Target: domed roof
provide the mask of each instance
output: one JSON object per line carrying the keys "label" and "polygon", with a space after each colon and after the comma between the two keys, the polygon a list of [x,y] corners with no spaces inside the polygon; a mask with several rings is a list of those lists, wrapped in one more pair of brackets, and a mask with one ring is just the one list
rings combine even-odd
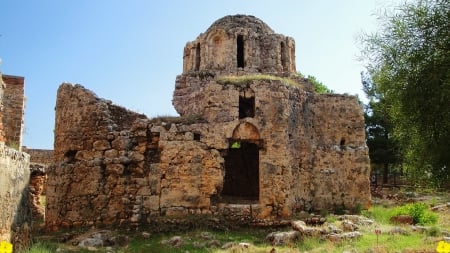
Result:
{"label": "domed roof", "polygon": [[273,34],[274,32],[268,25],[258,18],[254,16],[248,15],[229,15],[215,21],[207,30],[206,33],[207,33],[218,28],[222,29],[230,33],[237,28],[244,28],[249,29],[258,34]]}

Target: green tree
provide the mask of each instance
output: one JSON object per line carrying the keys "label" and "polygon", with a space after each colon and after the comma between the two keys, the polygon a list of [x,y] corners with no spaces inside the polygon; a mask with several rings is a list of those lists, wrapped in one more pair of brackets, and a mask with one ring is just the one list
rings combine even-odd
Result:
{"label": "green tree", "polygon": [[381,168],[383,183],[387,183],[391,167],[399,164],[401,160],[398,144],[392,134],[392,125],[387,111],[387,107],[384,99],[376,92],[375,87],[369,75],[362,72],[361,77],[363,89],[369,101],[364,107],[365,126],[366,134],[366,139],[369,150],[369,155],[373,169]]}
{"label": "green tree", "polygon": [[316,77],[311,75],[308,75],[306,78],[302,73],[298,72],[297,74],[301,77],[305,78],[313,85],[315,92],[322,94],[329,93],[329,94],[334,93],[334,91],[330,89],[325,85],[322,82],[318,81]]}
{"label": "green tree", "polygon": [[362,39],[364,48],[362,56],[375,85],[375,89],[380,95],[386,104],[386,108],[393,125],[393,133],[404,151],[405,167],[419,175],[431,175],[436,183],[448,182],[450,178],[450,156],[448,152],[450,145],[450,2],[446,0],[417,0],[412,2],[407,2],[391,12],[386,12],[380,16],[381,30],[373,34],[363,34]]}

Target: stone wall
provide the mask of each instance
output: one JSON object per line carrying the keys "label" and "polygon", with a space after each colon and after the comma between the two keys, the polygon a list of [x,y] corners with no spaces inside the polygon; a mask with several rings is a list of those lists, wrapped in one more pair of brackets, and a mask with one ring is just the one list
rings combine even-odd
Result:
{"label": "stone wall", "polygon": [[[216,103],[230,108],[220,108],[228,111],[229,115],[212,114],[210,122],[201,121],[188,123],[181,123],[189,118],[179,118],[177,123],[162,120],[156,121],[109,104],[106,100],[98,99],[89,91],[80,86],[62,85],[58,91],[57,122],[64,122],[65,128],[57,124],[55,143],[65,143],[55,147],[55,153],[61,154],[58,163],[48,170],[48,180],[46,222],[52,228],[78,226],[132,224],[137,225],[151,223],[154,217],[194,214],[206,214],[221,215],[229,213],[230,206],[222,198],[221,193],[224,187],[225,159],[230,146],[230,140],[252,140],[260,145],[259,158],[259,192],[256,201],[240,206],[246,210],[253,210],[246,215],[250,219],[263,219],[289,216],[300,210],[332,209],[343,206],[349,208],[359,205],[366,208],[370,199],[368,192],[368,166],[367,149],[363,140],[364,135],[363,120],[358,102],[355,97],[338,95],[316,95],[279,82],[255,80],[247,88],[255,91],[256,103],[255,118],[238,119],[238,99],[230,101],[229,93],[238,98],[240,87],[230,84],[225,86],[211,81],[208,85],[212,92],[221,87],[225,95],[216,97]],[[102,134],[92,129],[110,124],[111,128]],[[70,120],[92,126],[90,131],[84,128],[84,134],[78,134],[84,127]],[[123,118],[129,118],[127,128],[118,127]],[[329,115],[320,116],[321,110],[329,110]],[[76,150],[72,143],[83,143]],[[122,117],[114,115],[113,111],[122,113]],[[339,108],[337,112],[332,110],[333,106]],[[87,101],[74,106],[79,101]]]}
{"label": "stone wall", "polygon": [[366,207],[370,205],[370,192],[369,185],[370,163],[368,155],[368,149],[365,142],[364,119],[357,97],[335,94],[311,95],[308,101],[298,113],[299,117],[290,117],[298,119],[303,114],[302,124],[304,128],[297,127],[297,132],[296,136],[302,139],[298,142],[301,152],[291,155],[297,159],[294,163],[300,163],[299,170],[296,170],[293,176],[297,180],[293,182],[293,189],[296,194],[291,195],[296,197],[293,202],[296,209],[337,209],[345,207]]}
{"label": "stone wall", "polygon": [[47,166],[53,163],[53,150],[41,149],[35,149],[27,147],[23,146],[25,147],[22,147],[22,151],[29,154],[30,156],[30,161],[31,163],[40,164],[46,166]]}
{"label": "stone wall", "polygon": [[22,151],[30,155],[30,181],[29,186],[30,200],[30,204],[34,221],[44,220],[45,214],[45,209],[43,206],[42,199],[43,195],[45,195],[47,179],[46,171],[49,166],[53,163],[53,150],[37,149],[31,149],[27,147],[22,147]]}
{"label": "stone wall", "polygon": [[24,99],[24,78],[19,76],[3,75],[3,79],[5,86],[3,93],[3,123],[5,132],[6,142],[7,146],[13,147],[19,150],[22,145],[22,136],[24,121],[25,100]]}
{"label": "stone wall", "polygon": [[15,251],[19,251],[30,246],[31,242],[31,212],[28,199],[28,183],[30,174],[29,167],[29,155],[6,146],[2,143],[0,143],[0,206],[1,210],[0,215],[0,241],[8,241],[12,243]]}
{"label": "stone wall", "polygon": [[2,73],[0,71],[0,142],[4,143],[5,141],[6,143],[6,132],[4,122],[4,104],[3,99],[5,87],[6,87],[3,81]]}
{"label": "stone wall", "polygon": [[[0,210],[0,241],[7,241],[13,244],[14,251],[18,252],[29,247],[31,243],[31,213],[28,199],[29,163],[29,155],[15,149],[20,149],[21,137],[21,132],[23,120],[23,78],[8,76],[4,77],[0,71]],[[13,148],[6,146],[5,143],[15,144]],[[4,80],[8,80],[8,85],[4,84]],[[18,125],[19,130],[13,128]],[[19,94],[21,89],[22,94]]]}
{"label": "stone wall", "polygon": [[42,199],[45,194],[46,188],[47,178],[46,171],[48,167],[44,165],[35,163],[31,163],[30,166],[29,194],[30,207],[32,211],[33,221],[43,221],[45,217],[45,207],[43,206]]}

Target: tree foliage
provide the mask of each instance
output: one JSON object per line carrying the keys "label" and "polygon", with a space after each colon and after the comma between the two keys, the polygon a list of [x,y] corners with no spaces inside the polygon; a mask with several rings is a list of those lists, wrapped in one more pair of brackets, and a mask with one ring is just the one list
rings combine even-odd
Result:
{"label": "tree foliage", "polygon": [[389,174],[392,170],[391,167],[398,165],[401,161],[401,155],[399,150],[399,146],[392,133],[392,124],[389,116],[387,112],[387,105],[385,101],[376,90],[373,82],[367,73],[361,73],[361,78],[363,86],[363,90],[369,100],[368,104],[364,106],[364,115],[365,121],[366,139],[369,150],[369,156],[374,170],[378,167],[381,168],[383,177],[383,183],[387,183]]}
{"label": "tree foliage", "polygon": [[364,46],[363,55],[368,70],[374,83],[374,90],[379,94],[379,98],[386,103],[387,114],[392,122],[394,136],[398,139],[404,153],[405,165],[414,171],[423,175],[426,173],[441,183],[450,180],[450,155],[448,151],[450,146],[450,2],[446,0],[417,0],[413,2],[407,2],[393,11],[380,15],[381,29],[378,33],[363,35],[362,40]]}
{"label": "tree foliage", "polygon": [[329,94],[334,93],[334,91],[330,89],[316,78],[315,76],[309,75],[306,78],[302,73],[298,72],[298,75],[301,77],[305,78],[313,85],[314,89],[314,91],[320,94],[324,94],[328,93]]}

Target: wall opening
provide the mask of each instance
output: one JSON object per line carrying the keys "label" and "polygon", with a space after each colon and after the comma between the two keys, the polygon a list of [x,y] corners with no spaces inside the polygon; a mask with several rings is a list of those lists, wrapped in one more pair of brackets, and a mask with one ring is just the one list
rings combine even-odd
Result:
{"label": "wall opening", "polygon": [[258,144],[247,141],[240,141],[236,140],[230,142],[230,146],[225,157],[225,175],[222,193],[222,199],[228,202],[238,203],[244,201],[259,201],[259,149]]}
{"label": "wall opening", "polygon": [[201,57],[200,54],[201,53],[200,50],[200,43],[197,43],[196,49],[195,60],[195,71],[198,71],[200,68]]}
{"label": "wall opening", "polygon": [[239,68],[243,68],[245,67],[244,54],[244,40],[242,35],[238,35],[237,38],[237,67]]}
{"label": "wall opening", "polygon": [[284,71],[286,71],[287,62],[286,57],[286,50],[285,43],[283,42],[281,42],[280,45],[281,62],[283,72]]}
{"label": "wall opening", "polygon": [[160,132],[152,132],[149,130],[147,130],[147,148],[145,153],[146,161],[149,163],[159,163],[160,161],[161,154],[161,150],[159,147]]}
{"label": "wall opening", "polygon": [[240,96],[239,99],[239,118],[242,119],[248,117],[254,117],[255,111],[255,99],[254,97],[246,98],[242,96]]}
{"label": "wall opening", "polygon": [[74,163],[75,161],[75,157],[78,151],[76,150],[69,150],[64,153],[64,161],[68,163]]}
{"label": "wall opening", "polygon": [[239,98],[239,119],[242,119],[248,117],[252,117],[252,119],[255,115],[255,94],[253,90],[249,88],[240,91]]}

